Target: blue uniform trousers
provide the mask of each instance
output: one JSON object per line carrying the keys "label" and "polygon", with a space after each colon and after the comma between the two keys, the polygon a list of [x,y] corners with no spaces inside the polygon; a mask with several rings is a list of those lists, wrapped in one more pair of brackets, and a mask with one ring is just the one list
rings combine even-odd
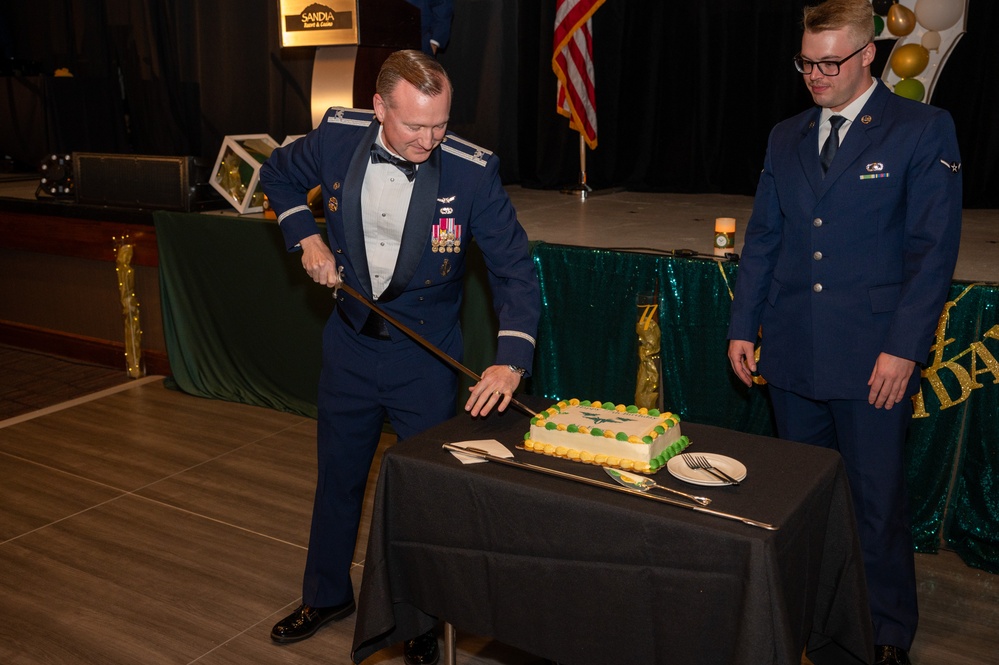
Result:
{"label": "blue uniform trousers", "polygon": [[834,449],[842,454],[851,490],[861,546],[863,552],[875,642],[909,649],[915,633],[918,617],[913,547],[903,454],[906,430],[913,413],[911,401],[907,399],[889,409],[877,409],[865,400],[812,400],[771,385],[769,389],[774,409],[779,437],[786,439]]}
{"label": "blue uniform trousers", "polygon": [[[386,415],[401,441],[450,418],[455,414],[457,379],[456,372],[410,339],[394,342],[359,335],[334,312],[324,329],[323,360],[318,399],[318,428],[317,443],[318,473],[308,553],[303,583],[303,602],[316,608],[342,604],[354,596],[349,573],[355,547],[367,477]],[[459,326],[455,327],[438,338],[429,340],[457,360],[461,359],[462,340]]]}

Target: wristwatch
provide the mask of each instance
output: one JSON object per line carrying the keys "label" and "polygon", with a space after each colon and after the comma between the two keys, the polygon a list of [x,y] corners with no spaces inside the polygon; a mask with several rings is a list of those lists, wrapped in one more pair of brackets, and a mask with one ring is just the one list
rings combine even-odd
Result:
{"label": "wristwatch", "polygon": [[512,372],[516,373],[522,377],[526,374],[526,369],[524,368],[513,365],[508,365],[508,367]]}

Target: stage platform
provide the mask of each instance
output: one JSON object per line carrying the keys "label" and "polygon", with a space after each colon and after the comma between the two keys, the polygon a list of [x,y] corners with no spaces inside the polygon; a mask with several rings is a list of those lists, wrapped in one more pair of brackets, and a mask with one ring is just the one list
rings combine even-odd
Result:
{"label": "stage platform", "polygon": [[[736,217],[736,252],[741,251],[744,231],[752,209],[753,197],[716,194],[679,194],[634,192],[615,190],[591,192],[584,202],[577,194],[569,195],[554,191],[534,190],[514,186],[507,189],[531,240],[603,249],[668,251],[682,248],[710,254],[713,250],[714,219],[718,217]],[[954,278],[960,281],[999,282],[999,209],[964,209],[960,252]]]}

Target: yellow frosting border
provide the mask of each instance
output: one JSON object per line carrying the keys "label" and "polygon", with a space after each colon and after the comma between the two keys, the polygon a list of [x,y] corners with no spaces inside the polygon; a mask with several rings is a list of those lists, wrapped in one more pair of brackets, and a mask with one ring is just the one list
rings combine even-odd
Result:
{"label": "yellow frosting border", "polygon": [[627,459],[609,456],[602,454],[595,454],[589,451],[570,448],[537,442],[527,437],[524,441],[524,449],[540,454],[561,458],[581,463],[607,467],[617,468],[621,470],[643,473],[649,475],[656,473],[648,463]]}

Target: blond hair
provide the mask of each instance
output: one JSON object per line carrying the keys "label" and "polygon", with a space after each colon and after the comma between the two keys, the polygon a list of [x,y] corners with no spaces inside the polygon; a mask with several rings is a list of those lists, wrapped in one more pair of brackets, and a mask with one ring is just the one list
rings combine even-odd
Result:
{"label": "blond hair", "polygon": [[857,39],[857,46],[868,43],[873,41],[875,36],[874,13],[870,0],[827,0],[821,4],[811,7],[805,6],[803,14],[803,26],[805,31],[811,33],[848,28]]}

